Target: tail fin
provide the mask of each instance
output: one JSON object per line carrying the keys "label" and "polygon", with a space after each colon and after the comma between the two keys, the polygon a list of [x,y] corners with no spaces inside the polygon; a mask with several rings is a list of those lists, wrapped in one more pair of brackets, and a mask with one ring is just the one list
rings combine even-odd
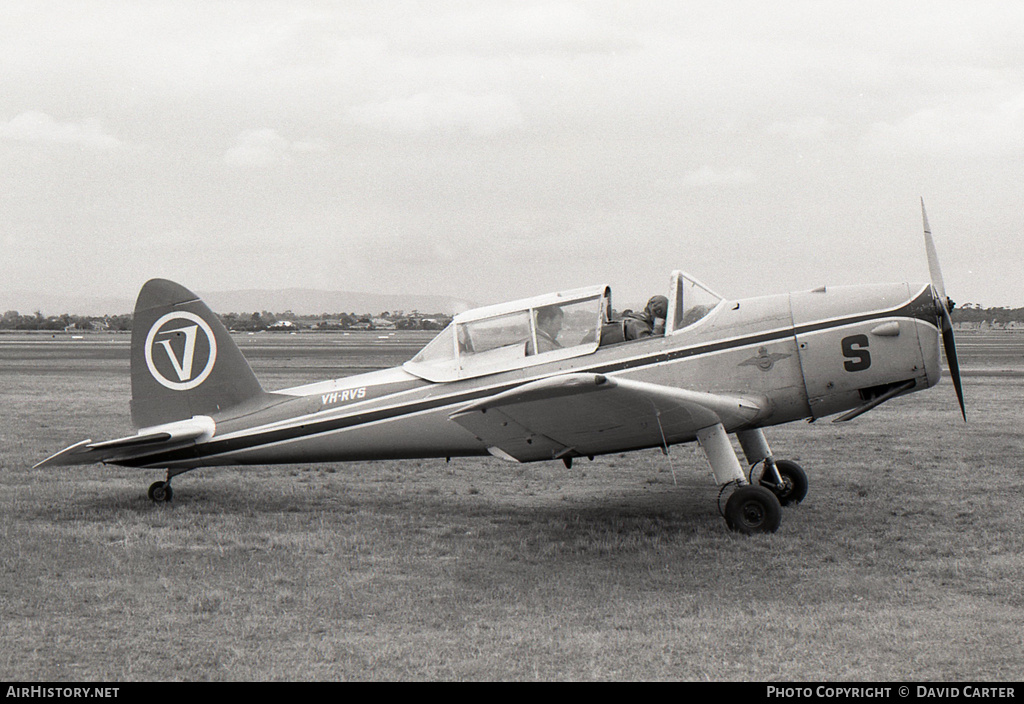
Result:
{"label": "tail fin", "polygon": [[136,427],[150,427],[202,415],[210,415],[248,402],[261,400],[265,392],[238,348],[216,315],[191,291],[169,280],[155,279],[147,282],[140,291],[134,312],[131,355],[132,398],[131,403],[132,420]]}

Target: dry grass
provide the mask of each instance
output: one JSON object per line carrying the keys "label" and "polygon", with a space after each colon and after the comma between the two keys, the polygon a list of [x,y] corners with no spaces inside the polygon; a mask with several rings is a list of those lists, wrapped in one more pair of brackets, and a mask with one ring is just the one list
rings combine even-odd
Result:
{"label": "dry grass", "polygon": [[[0,402],[5,410],[0,453],[0,680],[574,679],[793,680],[1017,680],[1024,661],[1024,525],[1021,422],[1024,361],[996,377],[980,357],[965,366],[987,374],[965,377],[971,424],[961,423],[950,385],[892,402],[849,424],[796,424],[768,432],[778,455],[798,459],[811,475],[811,493],[803,505],[786,511],[778,534],[746,538],[729,533],[716,509],[717,491],[699,454],[691,447],[673,448],[672,465],[656,451],[606,457],[565,470],[559,462],[516,466],[495,460],[412,461],[203,470],[177,478],[173,505],[153,505],[144,491],[160,472],[98,467],[30,471],[28,466],[73,440],[115,436],[129,430],[127,362],[116,359],[9,360],[0,344]],[[282,362],[253,360],[258,373],[288,377]]]}

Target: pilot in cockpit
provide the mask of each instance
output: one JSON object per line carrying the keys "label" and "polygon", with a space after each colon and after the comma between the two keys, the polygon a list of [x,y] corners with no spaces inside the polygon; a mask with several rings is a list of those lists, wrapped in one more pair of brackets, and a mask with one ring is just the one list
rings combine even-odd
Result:
{"label": "pilot in cockpit", "polygon": [[537,350],[533,349],[532,341],[528,342],[526,351],[527,355],[561,349],[562,345],[556,339],[561,330],[563,323],[564,313],[560,306],[547,306],[536,311],[536,328]]}
{"label": "pilot in cockpit", "polygon": [[659,294],[651,297],[642,313],[634,313],[624,316],[624,335],[626,340],[632,340],[650,336],[657,336],[664,335],[668,304],[668,298]]}

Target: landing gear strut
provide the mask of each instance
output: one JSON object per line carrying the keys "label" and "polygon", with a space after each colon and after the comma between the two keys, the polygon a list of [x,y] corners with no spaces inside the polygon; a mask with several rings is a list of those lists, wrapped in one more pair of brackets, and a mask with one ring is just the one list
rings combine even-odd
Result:
{"label": "landing gear strut", "polygon": [[[800,502],[806,497],[808,489],[808,478],[803,469],[796,463],[789,460],[775,460],[761,428],[737,432],[737,436],[751,467],[763,462],[762,474],[756,483],[772,492],[783,506]],[[754,483],[754,479],[752,475],[749,480]]]}
{"label": "landing gear strut", "polygon": [[730,529],[745,534],[776,532],[781,522],[781,506],[798,503],[806,497],[808,489],[808,479],[802,468],[794,462],[787,460],[775,460],[762,431],[758,428],[744,430],[735,433],[751,467],[763,462],[762,475],[755,481],[752,471],[749,479],[745,475],[722,423],[698,431],[697,439],[704,451],[716,480],[723,490],[731,486],[737,487],[729,497],[722,513]]}
{"label": "landing gear strut", "polygon": [[[808,490],[808,478],[801,466],[791,460],[778,460],[774,464],[781,483],[772,477],[767,466],[759,482],[760,485],[767,488],[777,497],[780,504],[784,506],[799,503],[806,497]],[[765,460],[766,465],[771,460]]]}
{"label": "landing gear strut", "polygon": [[[773,533],[779,528],[781,521],[781,505],[775,494],[764,487],[750,484],[744,475],[734,450],[723,425],[720,423],[697,432],[697,439],[707,458],[717,483],[724,489],[731,485],[738,485],[727,501],[723,514],[730,529],[744,534]],[[745,449],[753,439],[740,434],[740,439]],[[766,446],[761,434],[760,443]],[[751,453],[747,451],[748,459]]]}

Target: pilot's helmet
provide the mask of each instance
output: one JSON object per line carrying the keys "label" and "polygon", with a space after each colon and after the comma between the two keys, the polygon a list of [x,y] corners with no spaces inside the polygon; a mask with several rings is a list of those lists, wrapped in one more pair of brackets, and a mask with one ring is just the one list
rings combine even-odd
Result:
{"label": "pilot's helmet", "polygon": [[646,306],[646,311],[651,314],[656,318],[667,318],[668,301],[667,297],[661,295],[657,295],[650,298]]}

